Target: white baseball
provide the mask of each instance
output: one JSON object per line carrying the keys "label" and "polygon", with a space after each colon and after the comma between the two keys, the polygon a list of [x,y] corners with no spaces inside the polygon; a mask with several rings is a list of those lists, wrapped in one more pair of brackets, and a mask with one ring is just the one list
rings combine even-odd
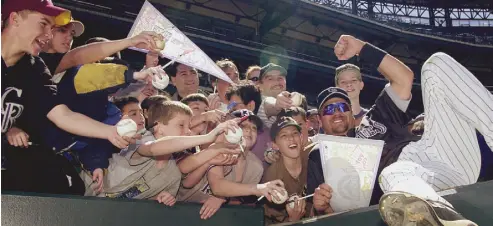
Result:
{"label": "white baseball", "polygon": [[278,150],[274,150],[270,148],[268,149],[264,152],[264,160],[269,163],[271,164],[275,163],[273,162],[274,160],[274,156],[279,152]]}
{"label": "white baseball", "polygon": [[[289,208],[294,208],[295,204],[295,201],[293,200],[298,199],[300,198],[300,197],[296,195],[292,196],[288,199],[289,204],[288,205]],[[296,201],[299,204],[300,201]],[[293,202],[289,202],[291,201],[293,201]]]}
{"label": "white baseball", "polygon": [[302,102],[302,98],[301,94],[297,92],[293,92],[292,94],[291,92],[291,96],[292,104],[295,106],[300,106]]}
{"label": "white baseball", "polygon": [[168,75],[163,75],[161,79],[160,79],[158,75],[154,75],[152,80],[152,84],[155,88],[159,89],[163,89],[167,87],[169,84],[169,79]]}
{"label": "white baseball", "polygon": [[121,136],[133,137],[137,132],[137,124],[131,119],[123,119],[116,124],[117,129],[117,133]]}
{"label": "white baseball", "polygon": [[225,136],[226,140],[230,143],[235,144],[237,144],[241,142],[243,133],[241,129],[242,128],[236,128],[236,132],[234,132],[230,130]]}
{"label": "white baseball", "polygon": [[267,159],[270,154],[272,151],[272,149],[267,149],[264,153],[264,159]]}
{"label": "white baseball", "polygon": [[165,46],[165,42],[164,39],[160,39],[155,37],[152,39],[154,39],[157,49],[155,49],[159,51],[164,50]]}
{"label": "white baseball", "polygon": [[288,195],[286,190],[284,189],[283,188],[283,193],[281,193],[276,190],[274,190],[275,195],[272,196],[272,201],[276,204],[280,204],[284,203],[288,199]]}
{"label": "white baseball", "polygon": [[147,132],[146,128],[144,128],[136,132],[139,134],[143,134],[142,135],[146,133],[144,132]]}

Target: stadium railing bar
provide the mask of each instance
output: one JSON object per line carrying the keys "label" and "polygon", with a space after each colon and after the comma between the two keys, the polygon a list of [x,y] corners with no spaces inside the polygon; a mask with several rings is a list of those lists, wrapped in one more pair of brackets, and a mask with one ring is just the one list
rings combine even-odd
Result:
{"label": "stadium railing bar", "polygon": [[[264,225],[263,207],[229,206],[223,206],[210,220],[201,220],[199,216],[200,204],[186,203],[178,203],[172,207],[168,207],[153,201],[93,198],[70,196],[60,196],[2,192],[2,225],[15,226],[41,225],[60,226],[69,225],[73,226],[86,225],[97,226],[116,225],[120,226],[141,225],[151,226],[156,225],[209,225],[220,226],[224,225],[247,226],[259,226]],[[461,213],[469,219],[474,221],[479,225],[490,225],[493,220],[493,181],[489,181],[445,191],[445,198]],[[291,225],[331,226],[352,225],[385,226],[384,222],[380,218],[376,205],[356,210],[331,216],[323,216],[305,220]]]}

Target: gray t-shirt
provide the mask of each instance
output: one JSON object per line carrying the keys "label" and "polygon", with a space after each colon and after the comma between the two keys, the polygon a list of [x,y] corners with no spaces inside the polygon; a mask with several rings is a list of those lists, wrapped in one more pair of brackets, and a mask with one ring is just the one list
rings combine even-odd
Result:
{"label": "gray t-shirt", "polygon": [[[97,196],[101,197],[120,198],[151,199],[164,190],[175,197],[180,185],[181,177],[181,173],[178,168],[174,159],[170,155],[170,159],[161,164],[152,158],[141,156],[137,153],[138,148],[143,144],[149,142],[153,142],[157,139],[149,132],[144,135],[142,139],[124,149],[118,154],[114,154],[110,160],[107,174],[104,178],[104,189],[102,193]],[[96,196],[95,192],[88,186],[93,181],[86,173],[81,174],[86,184],[86,195],[91,196]]]}

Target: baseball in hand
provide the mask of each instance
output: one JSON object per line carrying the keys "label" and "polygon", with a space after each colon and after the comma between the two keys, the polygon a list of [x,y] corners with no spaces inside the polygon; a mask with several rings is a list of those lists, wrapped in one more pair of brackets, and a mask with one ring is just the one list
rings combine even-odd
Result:
{"label": "baseball in hand", "polygon": [[164,50],[165,46],[165,43],[164,39],[160,39],[156,37],[152,38],[154,39],[157,49],[155,50],[160,51]]}
{"label": "baseball in hand", "polygon": [[166,88],[169,84],[169,77],[167,75],[163,75],[161,79],[160,79],[158,75],[153,75],[152,81],[152,85],[157,89],[161,89],[161,90]]}
{"label": "baseball in hand", "polygon": [[298,205],[300,201],[293,201],[299,199],[300,197],[296,195],[293,196],[291,196],[288,200],[288,202],[290,202],[288,205],[289,208],[294,208],[295,204],[295,202],[298,202]]}
{"label": "baseball in hand", "polygon": [[121,136],[132,137],[137,133],[137,124],[131,119],[123,119],[116,124],[117,129],[117,133]]}
{"label": "baseball in hand", "polygon": [[280,204],[284,203],[288,199],[288,195],[286,190],[284,188],[282,192],[283,193],[281,193],[276,190],[274,190],[275,195],[272,195],[272,201],[276,204]]}
{"label": "baseball in hand", "polygon": [[270,148],[268,149],[264,152],[264,160],[269,163],[271,164],[274,162],[272,162],[274,158],[274,155],[279,152],[278,150],[274,150]]}
{"label": "baseball in hand", "polygon": [[302,102],[302,98],[301,94],[297,92],[293,92],[292,94],[291,92],[291,96],[292,104],[295,106],[300,106]]}
{"label": "baseball in hand", "polygon": [[226,133],[225,136],[227,142],[234,144],[238,144],[240,143],[242,139],[243,133],[241,129],[242,128],[236,128],[236,132],[234,132],[230,130],[227,135]]}

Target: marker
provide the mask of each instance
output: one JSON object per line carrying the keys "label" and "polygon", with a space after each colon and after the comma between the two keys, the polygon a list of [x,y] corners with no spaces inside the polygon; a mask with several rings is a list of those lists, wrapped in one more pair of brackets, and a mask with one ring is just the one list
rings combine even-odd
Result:
{"label": "marker", "polygon": [[194,51],[193,49],[191,50],[186,50],[180,55],[163,66],[162,67],[163,70],[175,62],[176,62],[176,60],[185,55]]}
{"label": "marker", "polygon": [[266,196],[262,196],[256,201],[258,202],[264,198]]}
{"label": "marker", "polygon": [[309,195],[308,195],[301,198],[299,198],[296,200],[292,200],[287,202],[286,204],[293,203],[291,202],[299,201],[304,199],[309,198],[315,195],[313,194]]}

